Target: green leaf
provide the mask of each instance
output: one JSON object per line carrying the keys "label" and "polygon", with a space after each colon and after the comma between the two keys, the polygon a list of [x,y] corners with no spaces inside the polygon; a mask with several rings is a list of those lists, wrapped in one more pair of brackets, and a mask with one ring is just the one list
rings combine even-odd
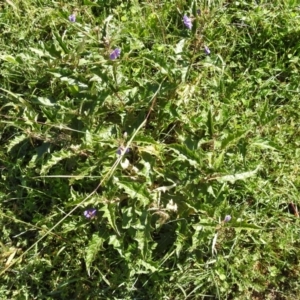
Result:
{"label": "green leaf", "polygon": [[69,51],[66,45],[63,41],[59,34],[57,32],[53,30],[52,32],[58,42],[60,46],[63,50],[66,55],[67,53],[68,55]]}
{"label": "green leaf", "polygon": [[122,181],[123,182],[118,181],[116,182],[117,186],[121,189],[124,189],[127,194],[133,199],[137,199],[141,201],[142,205],[145,206],[149,204],[151,196],[150,198],[150,196],[144,185],[143,185],[139,183],[130,182]]}
{"label": "green leaf", "polygon": [[112,234],[109,238],[108,244],[113,246],[114,249],[117,250],[121,257],[125,257],[123,253],[122,247],[120,246],[122,246],[118,237],[119,236],[113,235]]}
{"label": "green leaf", "polygon": [[28,135],[24,134],[23,134],[19,136],[16,136],[11,140],[7,146],[7,152],[10,152],[12,149],[14,147],[22,142],[27,139],[28,139]]}
{"label": "green leaf", "polygon": [[195,166],[199,166],[201,163],[200,159],[197,154],[189,149],[184,145],[174,144],[170,144],[169,147],[170,148],[175,152],[177,156],[177,160],[182,161],[188,161],[190,165]]}
{"label": "green leaf", "polygon": [[104,212],[103,218],[105,218],[109,221],[108,222],[110,225],[119,236],[120,236],[120,233],[117,227],[116,222],[116,204],[112,204],[108,203],[110,204],[106,204],[99,210]]}
{"label": "green leaf", "polygon": [[15,64],[18,64],[17,60],[12,56],[10,55],[1,55],[0,58],[5,61]]}
{"label": "green leaf", "polygon": [[242,221],[244,222],[233,222],[228,224],[228,227],[237,228],[235,229],[244,230],[250,231],[255,230],[262,230],[262,228],[258,226],[253,224],[249,224],[249,223]]}
{"label": "green leaf", "polygon": [[175,53],[177,56],[177,60],[180,59],[182,59],[181,54],[182,54],[185,43],[186,40],[184,39],[180,40],[176,45],[175,50],[174,48]]}
{"label": "green leaf", "polygon": [[260,167],[261,166],[257,166],[257,168],[255,170],[242,173],[231,175],[227,175],[219,177],[214,178],[214,179],[218,179],[216,180],[222,183],[225,182],[229,182],[233,183],[238,180],[244,180],[251,177],[255,176]]}
{"label": "green leaf", "polygon": [[28,104],[21,96],[21,94],[17,94],[10,91],[2,88],[0,86],[0,90],[4,91],[5,92],[14,98],[18,100],[19,100],[19,102],[23,104],[28,105]]}
{"label": "green leaf", "polygon": [[63,149],[52,154],[51,158],[43,165],[41,169],[40,174],[43,175],[47,174],[51,168],[57,164],[59,162],[64,159],[71,158],[69,157],[76,156],[74,155],[76,154],[71,151],[67,151]]}
{"label": "green leaf", "polygon": [[99,251],[103,250],[103,245],[104,239],[98,236],[98,234],[94,233],[91,238],[88,245],[85,250],[85,260],[87,271],[90,277],[90,268],[93,262],[96,258],[99,252]]}
{"label": "green leaf", "polygon": [[224,160],[225,150],[224,150],[217,156],[219,157],[215,158],[213,165],[215,169],[219,169],[222,165]]}
{"label": "green leaf", "polygon": [[263,149],[270,149],[278,151],[280,151],[283,149],[274,143],[270,141],[266,140],[258,140],[256,141],[252,143],[251,142],[251,146],[256,147]]}
{"label": "green leaf", "polygon": [[230,134],[224,139],[222,141],[221,145],[221,149],[224,149],[229,146],[238,142],[239,139],[249,132],[249,130],[242,130],[235,133],[231,134]]}
{"label": "green leaf", "polygon": [[45,52],[45,51],[38,49],[30,47],[29,49],[40,57],[42,57],[47,56]]}
{"label": "green leaf", "polygon": [[214,127],[212,115],[212,112],[211,107],[208,112],[207,125],[210,137],[211,138],[213,138],[214,132]]}
{"label": "green leaf", "polygon": [[99,5],[95,2],[93,2],[89,0],[83,0],[83,5],[91,6],[95,6],[99,7]]}
{"label": "green leaf", "polygon": [[37,97],[36,100],[37,100],[39,104],[46,106],[55,106],[55,104],[50,101],[51,100],[45,97]]}
{"label": "green leaf", "polygon": [[153,273],[157,271],[158,270],[154,264],[151,264],[143,260],[138,260],[137,264],[138,263],[141,266],[145,268],[145,271],[140,269],[137,273],[138,274],[144,274]]}

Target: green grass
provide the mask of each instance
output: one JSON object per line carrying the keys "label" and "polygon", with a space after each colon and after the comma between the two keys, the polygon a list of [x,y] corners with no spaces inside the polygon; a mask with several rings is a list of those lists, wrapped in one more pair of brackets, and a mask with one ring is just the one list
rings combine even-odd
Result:
{"label": "green grass", "polygon": [[[297,1],[105,1],[72,1],[6,0],[0,6],[0,111],[1,119],[0,175],[0,299],[162,299],[167,300],[202,299],[300,299],[299,219],[295,210],[299,205],[300,172],[299,89],[300,21]],[[97,217],[89,220],[82,215],[87,208],[97,208]],[[191,31],[185,27],[182,20],[184,14],[194,18]],[[116,48],[121,48],[121,57],[111,61],[108,56]],[[120,146],[130,148],[129,152],[119,157],[116,152]],[[68,18],[73,11],[76,15],[76,23],[71,23]],[[203,46],[208,46],[212,53],[206,55]],[[223,222],[225,215],[232,215],[229,222]]]}

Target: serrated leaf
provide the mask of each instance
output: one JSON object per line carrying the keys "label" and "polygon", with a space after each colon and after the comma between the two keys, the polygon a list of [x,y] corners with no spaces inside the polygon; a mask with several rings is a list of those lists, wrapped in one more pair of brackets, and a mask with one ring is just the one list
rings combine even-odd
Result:
{"label": "serrated leaf", "polygon": [[184,45],[186,40],[184,39],[180,40],[176,45],[175,49],[174,50],[176,55],[177,53],[177,59],[181,59],[182,57],[181,58],[181,54],[183,51]]}
{"label": "serrated leaf", "polygon": [[119,254],[123,257],[124,257],[119,238],[115,235],[111,235],[109,239],[109,240],[108,244],[113,246],[114,249],[118,251]]}
{"label": "serrated leaf", "polygon": [[262,228],[258,226],[253,224],[249,224],[249,223],[243,221],[243,222],[230,223],[230,227],[242,230],[249,230],[247,231],[256,230],[261,230]]}
{"label": "serrated leaf", "polygon": [[28,139],[28,135],[22,134],[22,135],[14,137],[14,139],[10,141],[10,142],[7,147],[7,152],[10,152],[12,149],[14,147],[25,140]]}
{"label": "serrated leaf", "polygon": [[87,271],[90,277],[90,268],[92,264],[92,263],[96,258],[97,255],[102,248],[104,240],[104,239],[100,237],[95,233],[96,234],[93,234],[91,239],[86,249],[85,250],[85,260]]}
{"label": "serrated leaf", "polygon": [[143,143],[152,145],[156,145],[160,144],[151,137],[142,135],[138,135],[134,138],[134,142],[139,143],[137,144]]}
{"label": "serrated leaf", "polygon": [[130,228],[131,224],[135,218],[135,213],[132,207],[127,207],[129,208],[124,208],[122,211],[122,227],[123,229],[127,229]]}
{"label": "serrated leaf", "polygon": [[10,255],[6,261],[5,263],[5,267],[9,266],[11,263],[14,257],[17,252],[18,249],[15,249]]}
{"label": "serrated leaf", "polygon": [[10,91],[2,88],[0,86],[0,90],[4,91],[5,92],[14,98],[18,100],[23,104],[27,105],[26,101],[21,97],[21,94],[17,94]]}
{"label": "serrated leaf", "polygon": [[225,152],[224,149],[214,161],[213,165],[215,169],[219,169],[223,163],[224,159]]}
{"label": "serrated leaf", "polygon": [[230,145],[238,142],[239,139],[243,136],[249,132],[249,130],[241,130],[243,131],[239,131],[232,134],[229,134],[226,138],[222,140],[221,147],[223,149],[224,149]]}
{"label": "serrated leaf", "polygon": [[148,192],[146,191],[145,186],[139,183],[130,182],[126,182],[122,181],[124,182],[116,182],[117,186],[122,189],[124,189],[127,194],[133,199],[135,199],[135,198],[141,201],[144,206],[148,205],[150,201],[150,197]]}
{"label": "serrated leaf", "polygon": [[151,232],[151,226],[149,221],[149,217],[150,215],[148,211],[144,210],[141,215],[139,219],[139,222],[135,222],[135,224],[131,226],[136,229],[135,233],[134,238],[137,242],[138,249],[139,249],[141,253],[143,258],[147,257],[149,253],[149,242],[152,240],[150,232]]}
{"label": "serrated leaf", "polygon": [[187,161],[193,166],[199,166],[200,162],[200,160],[196,153],[187,148],[185,145],[174,144],[170,144],[169,147],[174,150],[177,155],[177,159],[180,160]]}
{"label": "serrated leaf", "polygon": [[216,233],[215,233],[212,243],[212,256],[216,255],[217,253],[216,245],[218,236],[218,232]]}
{"label": "serrated leaf", "polygon": [[63,41],[58,32],[52,31],[54,35],[60,46],[66,55],[67,53],[68,55],[69,51],[66,45]]}
{"label": "serrated leaf", "polygon": [[93,140],[92,135],[89,130],[86,130],[85,133],[85,140],[87,145],[90,146],[92,145]]}
{"label": "serrated leaf", "polygon": [[150,273],[147,271],[150,271],[152,273],[157,271],[158,269],[156,267],[149,263],[143,260],[139,260],[138,263],[139,265],[144,267],[146,271],[141,271],[141,270],[138,272],[136,273]]}
{"label": "serrated leaf", "polygon": [[174,185],[166,186],[162,186],[155,189],[153,190],[156,192],[162,192],[164,193],[169,190],[175,187],[176,187],[176,183],[172,184]]}
{"label": "serrated leaf", "polygon": [[37,100],[39,104],[41,104],[45,106],[55,106],[55,104],[50,101],[51,100],[45,97],[37,97],[36,100]]}
{"label": "serrated leaf", "polygon": [[116,218],[115,213],[116,205],[114,204],[106,204],[99,210],[104,212],[103,218],[106,218],[108,221],[110,225],[115,231],[120,237],[120,233],[117,227],[116,222]]}
{"label": "serrated leaf", "polygon": [[274,143],[271,142],[266,140],[260,140],[256,141],[252,143],[251,142],[251,146],[260,147],[258,148],[265,149],[270,149],[274,150],[279,151],[281,150],[279,146]]}
{"label": "serrated leaf", "polygon": [[146,152],[157,157],[161,156],[160,155],[161,148],[157,145],[148,145],[144,146],[139,146],[139,151],[142,152]]}
{"label": "serrated leaf", "polygon": [[145,237],[144,231],[138,230],[137,230],[134,238],[137,242],[138,248],[141,252],[143,256],[144,258],[145,256],[148,248],[147,241]]}
{"label": "serrated leaf", "polygon": [[47,161],[45,165],[43,165],[41,169],[40,174],[43,175],[47,174],[51,168],[59,162],[64,159],[69,158],[75,155],[75,153],[68,151],[62,149],[62,150],[56,152],[52,154],[51,158]]}
{"label": "serrated leaf", "polygon": [[48,56],[44,54],[46,53],[42,50],[30,47],[29,48],[29,49],[40,57],[46,56]]}
{"label": "serrated leaf", "polygon": [[257,168],[255,170],[242,173],[231,175],[227,175],[215,178],[213,178],[222,183],[225,182],[229,182],[233,183],[238,180],[244,180],[248,178],[252,177],[256,174],[260,167],[261,166],[257,166]]}
{"label": "serrated leaf", "polygon": [[1,55],[0,58],[5,61],[15,64],[18,64],[17,60],[12,56],[10,55]]}
{"label": "serrated leaf", "polygon": [[94,2],[87,0],[83,0],[83,5],[92,6],[100,7],[99,6],[96,2]]}

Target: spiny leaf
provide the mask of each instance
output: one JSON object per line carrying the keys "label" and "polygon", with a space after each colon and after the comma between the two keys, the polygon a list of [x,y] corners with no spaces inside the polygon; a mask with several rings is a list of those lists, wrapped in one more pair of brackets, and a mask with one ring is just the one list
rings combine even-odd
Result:
{"label": "spiny leaf", "polygon": [[116,183],[119,188],[124,189],[127,194],[133,199],[135,199],[135,198],[141,201],[143,205],[144,206],[148,205],[150,201],[150,196],[148,192],[145,187],[141,184],[136,183],[132,182],[128,182],[124,181],[120,182],[117,181]]}
{"label": "spiny leaf", "polygon": [[108,244],[113,246],[115,250],[117,250],[121,257],[124,257],[123,251],[121,243],[119,239],[116,235],[111,235],[109,239],[109,240]]}
{"label": "spiny leaf", "polygon": [[258,140],[256,141],[252,143],[251,142],[251,146],[257,147],[263,149],[270,149],[278,151],[281,151],[282,150],[279,146],[272,142],[267,140]]}
{"label": "spiny leaf", "polygon": [[39,104],[46,106],[55,106],[55,104],[51,102],[49,98],[43,97],[37,97],[36,100]]}
{"label": "spiny leaf", "polygon": [[15,64],[18,64],[17,60],[12,56],[10,55],[1,55],[0,58],[1,59],[8,62]]}
{"label": "spiny leaf", "polygon": [[177,155],[177,159],[180,161],[184,160],[189,162],[192,166],[199,166],[201,162],[200,159],[194,151],[192,151],[189,149],[184,145],[174,144],[169,145],[169,146]]}
{"label": "spiny leaf", "polygon": [[28,135],[22,134],[22,135],[14,137],[15,138],[11,140],[7,147],[7,152],[10,152],[14,146],[15,146],[27,139],[28,139]]}
{"label": "spiny leaf", "polygon": [[110,225],[115,231],[120,237],[120,233],[117,227],[116,222],[116,218],[115,214],[116,206],[115,204],[106,204],[99,210],[104,212],[103,218],[106,218],[108,221]]}
{"label": "spiny leaf", "polygon": [[255,170],[242,173],[231,175],[227,175],[215,178],[216,179],[221,183],[230,181],[229,182],[233,183],[238,180],[244,180],[248,178],[252,177],[256,174],[260,167],[261,166],[257,166],[257,168]]}
{"label": "spiny leaf", "polygon": [[256,225],[247,223],[248,222],[242,221],[244,222],[234,222],[230,224],[230,227],[232,227],[236,229],[243,230],[251,231],[252,230],[262,230],[262,228]]}
{"label": "spiny leaf", "polygon": [[67,151],[62,149],[62,150],[56,152],[52,154],[51,158],[47,161],[45,165],[43,165],[41,169],[40,174],[43,175],[47,174],[51,168],[59,162],[64,159],[69,158],[76,155],[71,151]]}
{"label": "spiny leaf", "polygon": [[157,271],[158,270],[154,265],[153,263],[151,264],[143,260],[139,260],[138,263],[141,266],[145,268],[145,271],[142,271],[141,269],[136,273],[139,274],[148,274],[150,270],[151,274],[152,273]]}
{"label": "spiny leaf", "polygon": [[224,149],[230,145],[237,143],[238,140],[243,136],[249,132],[249,130],[242,130],[237,132],[236,132],[232,134],[229,134],[226,138],[222,140],[221,147],[221,149]]}
{"label": "spiny leaf", "polygon": [[59,44],[63,50],[66,55],[67,53],[68,55],[69,51],[66,45],[62,39],[58,32],[54,31],[52,31],[52,32]]}
{"label": "spiny leaf", "polygon": [[92,264],[92,263],[96,258],[97,255],[102,248],[104,240],[102,239],[104,238],[99,237],[98,234],[94,233],[91,238],[87,247],[85,250],[85,261],[88,274],[90,275],[90,268]]}

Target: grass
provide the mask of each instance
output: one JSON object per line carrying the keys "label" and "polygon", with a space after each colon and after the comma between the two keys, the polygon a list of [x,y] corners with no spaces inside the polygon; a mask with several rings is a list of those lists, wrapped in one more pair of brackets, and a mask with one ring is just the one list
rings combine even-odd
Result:
{"label": "grass", "polygon": [[[0,103],[1,125],[0,171],[0,227],[1,232],[0,299],[144,299],[299,299],[299,218],[298,214],[300,178],[299,89],[300,22],[298,1],[179,1],[74,1],[64,2],[29,0],[6,0],[0,6]],[[84,218],[84,211],[90,208],[97,209],[96,218]],[[184,14],[192,18],[192,30],[187,29],[183,22]],[[121,56],[114,60],[108,58],[115,48],[121,49]],[[69,22],[69,16],[73,12],[77,22]],[[232,216],[229,222],[223,221],[226,215]],[[210,54],[205,53],[204,46],[210,47]]]}

